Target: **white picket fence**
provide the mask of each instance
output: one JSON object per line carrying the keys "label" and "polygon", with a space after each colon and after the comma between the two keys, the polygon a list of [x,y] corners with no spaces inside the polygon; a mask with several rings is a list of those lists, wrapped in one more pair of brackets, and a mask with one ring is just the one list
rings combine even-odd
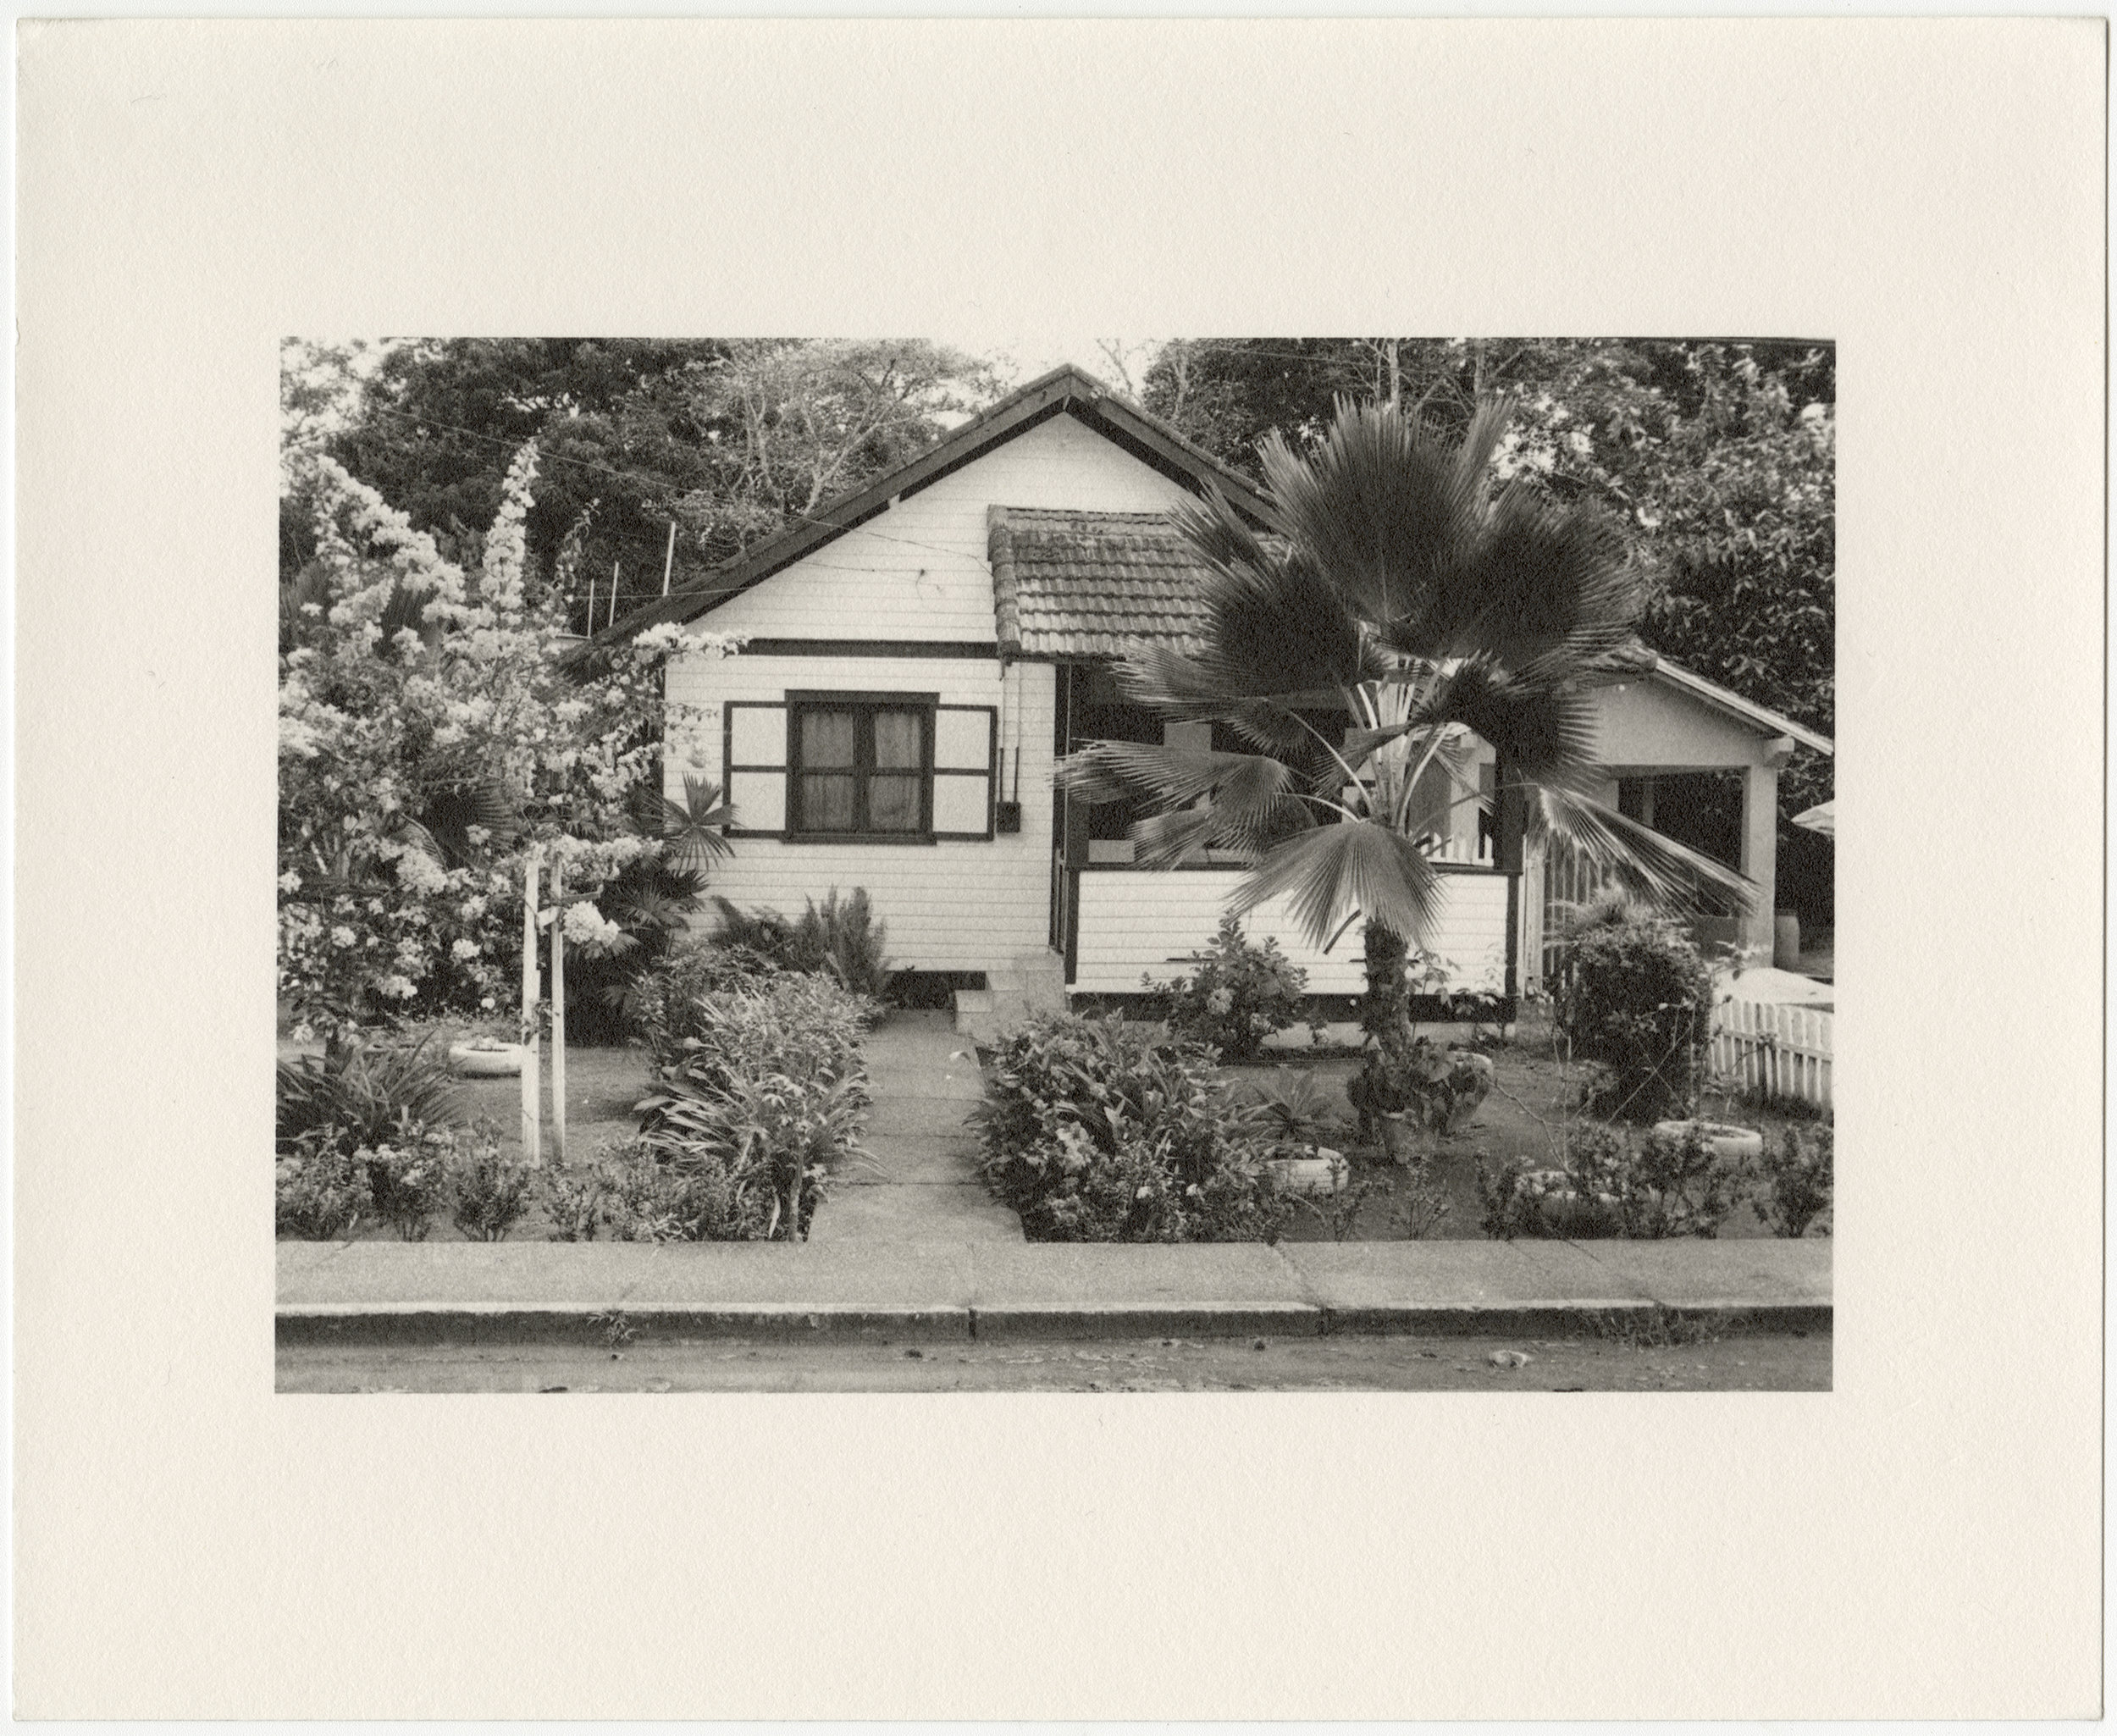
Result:
{"label": "white picket fence", "polygon": [[1813,1008],[1730,998],[1717,1005],[1711,1044],[1711,1064],[1713,1071],[1738,1081],[1744,1091],[1799,1100],[1827,1110],[1832,1106],[1832,1013]]}

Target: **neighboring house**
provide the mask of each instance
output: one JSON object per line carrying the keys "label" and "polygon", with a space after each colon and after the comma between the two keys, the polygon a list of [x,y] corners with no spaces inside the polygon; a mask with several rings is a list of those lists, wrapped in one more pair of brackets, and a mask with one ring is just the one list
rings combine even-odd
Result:
{"label": "neighboring house", "polygon": [[[1086,374],[1065,367],[1024,386],[879,482],[766,540],[695,586],[619,622],[605,639],[672,620],[749,636],[737,656],[678,658],[669,668],[667,697],[704,721],[672,724],[664,774],[673,797],[688,773],[722,781],[733,812],[733,855],[716,865],[713,890],[742,904],[799,912],[804,898],[865,886],[888,928],[888,952],[898,968],[946,976],[959,991],[1026,971],[1077,993],[1136,992],[1142,974],[1170,976],[1211,934],[1241,865],[1217,851],[1171,871],[1133,867],[1123,809],[1086,807],[1054,789],[1054,762],[1088,738],[1205,739],[1209,726],[1170,725],[1121,700],[1108,667],[1128,639],[1186,639],[1198,616],[1202,570],[1162,515],[1211,485],[1266,528],[1273,509],[1245,479]],[[1739,766],[1745,779],[1741,867],[1764,889],[1755,932],[1770,946],[1777,770],[1798,744],[1828,753],[1826,739],[1643,652],[1613,675],[1603,698],[1603,760],[1633,794],[1667,772]],[[1462,807],[1453,836],[1434,843],[1450,889],[1430,943],[1462,987],[1488,989],[1512,1003],[1542,942],[1546,903],[1541,863],[1512,869],[1490,815]],[[1284,909],[1267,904],[1249,918],[1308,969],[1312,992],[1354,995],[1363,987],[1357,930],[1324,957],[1301,940]],[[1318,707],[1340,728],[1344,716],[1321,694]]]}

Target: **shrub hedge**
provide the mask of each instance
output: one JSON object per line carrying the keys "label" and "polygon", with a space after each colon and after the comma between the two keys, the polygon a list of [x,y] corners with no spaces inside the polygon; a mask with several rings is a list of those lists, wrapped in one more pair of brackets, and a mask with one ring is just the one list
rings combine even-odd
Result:
{"label": "shrub hedge", "polygon": [[1026,1235],[1040,1241],[1148,1242],[1275,1241],[1291,1213],[1265,1162],[1273,1147],[1270,1134],[1214,1074],[1212,1049],[1111,1017],[1094,1020],[1070,1015],[1041,1017],[1004,1042],[992,1058],[987,1097],[971,1116],[986,1153],[981,1169],[998,1196],[1020,1215]]}

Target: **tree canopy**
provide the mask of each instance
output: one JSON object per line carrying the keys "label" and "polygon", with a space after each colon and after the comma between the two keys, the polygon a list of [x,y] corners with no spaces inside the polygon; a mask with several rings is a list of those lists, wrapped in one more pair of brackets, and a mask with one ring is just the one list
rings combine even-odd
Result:
{"label": "tree canopy", "polygon": [[[312,447],[388,499],[452,560],[476,561],[479,532],[499,509],[508,462],[524,441],[538,441],[543,478],[525,532],[532,568],[550,576],[570,554],[576,628],[585,628],[588,585],[595,584],[597,622],[606,620],[615,580],[620,613],[660,594],[666,561],[678,586],[847,489],[858,488],[936,440],[949,422],[987,403],[1000,388],[989,364],[964,352],[922,340],[456,339],[394,344],[358,379],[351,351],[301,346],[283,373],[283,419],[290,447]],[[312,500],[299,467],[290,464],[282,485],[282,583],[313,559]]]}

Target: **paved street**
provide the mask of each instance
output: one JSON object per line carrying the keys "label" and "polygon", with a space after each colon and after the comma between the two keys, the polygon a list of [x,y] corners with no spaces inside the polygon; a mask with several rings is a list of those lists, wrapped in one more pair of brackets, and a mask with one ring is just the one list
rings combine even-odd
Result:
{"label": "paved street", "polygon": [[[599,1393],[751,1391],[1176,1391],[1269,1390],[1826,1390],[1832,1383],[1832,1335],[1827,1331],[1722,1338],[1689,1345],[1628,1342],[1622,1339],[1424,1338],[1350,1335],[1325,1338],[894,1344],[747,1342],[725,1339],[616,1348],[547,1346],[349,1347],[295,1345],[279,1349],[278,1388],[282,1393],[468,1391]],[[1525,1364],[1501,1367],[1490,1360],[1495,1352],[1526,1353]]]}

